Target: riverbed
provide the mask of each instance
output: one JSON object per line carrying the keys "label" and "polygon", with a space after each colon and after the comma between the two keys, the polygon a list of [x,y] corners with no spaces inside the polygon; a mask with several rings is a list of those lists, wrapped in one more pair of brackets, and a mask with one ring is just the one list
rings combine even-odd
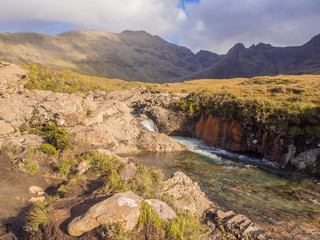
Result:
{"label": "riverbed", "polygon": [[168,176],[179,170],[185,173],[200,185],[201,189],[205,192],[209,199],[216,203],[224,210],[232,210],[237,213],[244,214],[259,225],[275,239],[320,239],[320,181],[309,176],[300,174],[283,169],[278,165],[263,159],[237,154],[206,146],[200,141],[195,139],[178,137],[172,137],[177,141],[187,147],[188,151],[176,153],[152,154],[144,154],[136,155],[135,158],[145,165],[162,169],[164,173]]}

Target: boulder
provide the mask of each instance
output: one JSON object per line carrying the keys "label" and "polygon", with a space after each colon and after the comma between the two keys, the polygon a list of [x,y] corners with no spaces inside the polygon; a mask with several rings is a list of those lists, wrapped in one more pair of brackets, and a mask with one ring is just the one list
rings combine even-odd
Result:
{"label": "boulder", "polygon": [[206,198],[205,193],[202,192],[198,184],[194,182],[187,176],[183,172],[179,171],[174,174],[173,177],[164,182],[164,193],[165,193],[172,197],[173,200],[176,207],[182,210],[198,216],[202,215],[204,211],[208,209],[213,206],[213,203]]}
{"label": "boulder", "polygon": [[191,136],[195,136],[194,129],[194,123],[190,116],[185,113],[186,112],[178,111],[174,111],[170,109],[166,109],[162,107],[158,106],[151,106],[153,107],[146,108],[144,111],[147,116],[154,121],[158,128],[160,132],[169,135]]}
{"label": "boulder", "polygon": [[84,215],[77,217],[70,222],[68,226],[68,233],[72,236],[79,236],[86,232],[90,231],[95,228],[101,225],[107,224],[118,223],[122,225],[126,230],[132,230],[137,224],[140,215],[141,207],[141,198],[135,194],[130,191],[122,193],[116,194],[109,198],[101,202],[96,204],[89,209]]}
{"label": "boulder", "polygon": [[137,145],[139,149],[139,150],[143,151],[156,152],[167,152],[184,151],[187,149],[186,148],[172,139],[166,135],[161,133],[157,133],[144,130],[145,131],[142,131],[138,139],[138,141]]}
{"label": "boulder", "polygon": [[177,218],[177,216],[173,209],[165,203],[157,199],[149,199],[144,201],[157,213],[160,219],[166,221],[171,220]]}

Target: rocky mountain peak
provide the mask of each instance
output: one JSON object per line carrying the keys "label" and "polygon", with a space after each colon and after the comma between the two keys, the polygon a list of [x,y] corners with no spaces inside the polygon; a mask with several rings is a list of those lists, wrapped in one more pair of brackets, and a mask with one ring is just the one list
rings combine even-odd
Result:
{"label": "rocky mountain peak", "polygon": [[274,47],[269,44],[261,43],[247,48],[240,42],[229,50],[226,55],[219,55],[215,53],[203,50],[195,54],[188,48],[170,43],[158,36],[154,36],[144,31],[124,31],[118,34],[105,32],[97,30],[87,30],[85,31],[71,31],[53,36],[34,33],[0,33],[0,58],[5,61],[20,64],[35,62],[50,66],[74,69],[84,74],[102,76],[110,78],[117,78],[129,81],[156,82],[158,83],[183,81],[198,78],[216,78],[249,77],[264,75],[287,74],[320,74],[320,35],[315,36],[307,43],[299,47]]}

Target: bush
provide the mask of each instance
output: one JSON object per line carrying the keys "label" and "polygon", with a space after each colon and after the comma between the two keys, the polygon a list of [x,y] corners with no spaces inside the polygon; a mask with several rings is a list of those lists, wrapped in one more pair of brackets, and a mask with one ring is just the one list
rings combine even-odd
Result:
{"label": "bush", "polygon": [[50,144],[54,146],[57,150],[61,150],[62,151],[72,147],[70,133],[68,133],[65,129],[58,126],[54,124],[55,125],[46,125],[43,130],[45,134],[45,140]]}
{"label": "bush", "polygon": [[54,155],[58,153],[57,149],[52,145],[50,144],[41,144],[40,149],[43,153],[47,154]]}

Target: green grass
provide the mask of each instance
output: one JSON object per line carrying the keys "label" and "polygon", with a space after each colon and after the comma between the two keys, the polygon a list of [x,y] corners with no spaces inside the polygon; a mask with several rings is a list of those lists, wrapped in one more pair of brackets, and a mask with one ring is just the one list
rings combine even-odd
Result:
{"label": "green grass", "polygon": [[100,190],[100,191],[108,194],[113,193],[122,192],[130,190],[142,197],[146,197],[150,198],[155,197],[156,192],[161,186],[160,182],[161,178],[161,173],[153,168],[148,168],[140,164],[135,164],[137,169],[135,174],[131,179],[125,180],[122,176],[122,172],[124,165],[118,159],[99,153],[95,151],[90,151],[83,154],[76,160],[79,165],[83,161],[88,163],[91,171],[93,171],[99,175],[104,178],[104,186]]}
{"label": "green grass", "polygon": [[50,220],[49,211],[52,209],[49,207],[49,203],[58,198],[56,197],[46,197],[45,200],[46,201],[34,203],[27,214],[27,218],[26,229],[28,232],[35,233],[42,226],[49,222]]}
{"label": "green grass", "polygon": [[88,93],[89,91],[100,90],[107,92],[119,89],[129,88],[140,85],[140,83],[131,83],[118,79],[110,79],[92,76],[83,75],[72,71],[68,69],[56,68],[52,68],[39,64],[33,63],[31,64],[22,65],[25,69],[29,70],[29,82],[25,86],[26,89],[30,89],[49,90],[54,92],[75,93],[75,92],[82,93]]}
{"label": "green grass", "polygon": [[[186,213],[182,213],[178,214],[177,218],[170,221],[166,221],[162,220],[158,217],[157,213],[153,211],[151,207],[144,201],[142,201],[142,207],[140,215],[138,222],[137,233],[138,234],[142,232],[146,235],[146,239],[155,235],[156,234],[158,238],[155,239],[189,240],[196,239],[205,239],[205,237],[208,232],[208,228],[199,221],[201,220],[191,215]],[[148,233],[147,229],[153,229]],[[152,236],[147,236],[149,234]]]}

